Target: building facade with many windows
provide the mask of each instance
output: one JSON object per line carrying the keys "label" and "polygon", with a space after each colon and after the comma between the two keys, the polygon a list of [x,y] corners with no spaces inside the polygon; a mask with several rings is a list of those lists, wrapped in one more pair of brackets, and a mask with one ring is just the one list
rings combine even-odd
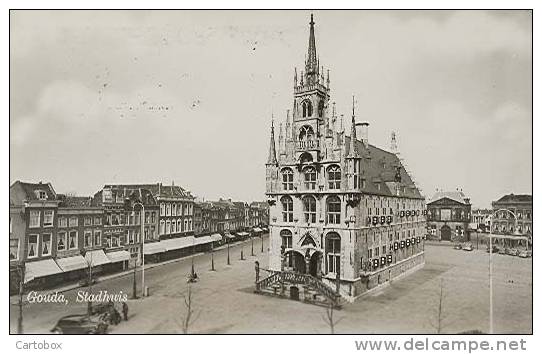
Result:
{"label": "building facade with many windows", "polygon": [[269,206],[270,244],[269,265],[272,270],[308,274],[333,287],[339,282],[341,296],[352,299],[404,273],[424,265],[423,240],[425,229],[425,200],[404,167],[395,151],[387,151],[370,144],[368,138],[368,122],[356,122],[354,108],[352,106],[351,128],[349,137],[339,123],[334,104],[330,103],[330,80],[319,64],[314,33],[314,22],[311,15],[308,53],[304,70],[298,75],[295,71],[292,115],[288,110],[284,127],[280,124],[278,148],[275,143],[275,129],[272,125],[268,160],[266,164],[266,191]]}
{"label": "building facade with many windows", "polygon": [[462,191],[457,190],[452,192],[437,191],[427,204],[427,225],[429,237],[436,240],[445,241],[461,242],[470,240],[469,227],[471,219],[471,206],[470,199],[466,197]]}
{"label": "building facade with many windows", "polygon": [[492,232],[498,234],[513,234],[527,236],[532,241],[533,228],[532,199],[532,195],[520,194],[509,194],[503,196],[496,201],[492,202],[492,209],[493,217]]}

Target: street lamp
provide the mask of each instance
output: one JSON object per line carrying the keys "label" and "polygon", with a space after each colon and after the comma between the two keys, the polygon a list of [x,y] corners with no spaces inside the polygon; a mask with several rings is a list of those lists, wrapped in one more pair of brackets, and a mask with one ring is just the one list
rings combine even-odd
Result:
{"label": "street lamp", "polygon": [[[144,226],[144,220],[145,210],[144,206],[141,202],[137,201],[132,204],[132,215],[134,215],[135,211],[135,206],[138,205],[141,207],[141,218],[140,216],[141,224],[141,257],[142,263],[141,261],[142,277],[142,297],[146,296],[145,295],[145,266],[144,245],[145,241]],[[134,270],[134,290],[135,288],[135,268]],[[135,289],[134,291],[134,296],[135,294]]]}
{"label": "street lamp", "polygon": [[[490,226],[489,241],[489,291],[490,301],[489,308],[490,326],[489,333],[493,335],[493,304],[492,271],[492,256],[493,252],[492,235],[491,227]],[[514,217],[515,221],[514,225],[515,233],[517,235],[517,217],[515,213],[508,209],[501,208],[496,210],[491,214],[492,220],[495,215],[500,211],[504,211],[510,213]]]}
{"label": "street lamp", "polygon": [[214,271],[215,271],[214,262],[214,241],[212,241],[211,244],[211,270]]}

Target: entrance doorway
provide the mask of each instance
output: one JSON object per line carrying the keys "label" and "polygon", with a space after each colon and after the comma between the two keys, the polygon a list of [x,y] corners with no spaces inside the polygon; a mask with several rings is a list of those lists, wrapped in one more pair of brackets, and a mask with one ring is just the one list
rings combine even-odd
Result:
{"label": "entrance doorway", "polygon": [[309,274],[313,276],[318,277],[322,274],[321,270],[322,256],[322,252],[317,251],[315,252],[314,252],[310,259],[309,268]]}
{"label": "entrance doorway", "polygon": [[290,250],[285,255],[285,270],[288,270],[300,273],[306,273],[306,267],[304,257],[302,254],[296,251]]}
{"label": "entrance doorway", "polygon": [[451,241],[451,229],[449,226],[445,225],[441,227],[441,240],[444,241]]}

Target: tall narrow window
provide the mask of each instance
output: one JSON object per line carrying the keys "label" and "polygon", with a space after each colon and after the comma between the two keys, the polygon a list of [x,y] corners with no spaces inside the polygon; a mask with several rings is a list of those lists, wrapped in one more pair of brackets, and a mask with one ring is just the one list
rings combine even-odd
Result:
{"label": "tall narrow window", "polygon": [[92,231],[90,230],[85,230],[84,233],[84,247],[91,247],[92,245]]}
{"label": "tall narrow window", "polygon": [[76,249],[78,244],[77,235],[78,235],[77,231],[70,231],[68,237],[68,249]]}
{"label": "tall narrow window", "polygon": [[303,204],[304,210],[305,222],[310,223],[316,223],[316,201],[314,197],[311,196],[307,196],[303,198]]}
{"label": "tall narrow window", "polygon": [[60,231],[62,232],[58,232],[57,237],[57,251],[61,251],[66,250],[67,235],[65,231]]}
{"label": "tall narrow window", "polygon": [[53,225],[54,211],[52,210],[47,210],[45,211],[44,212],[44,217],[43,226],[46,227],[52,227]]}
{"label": "tall narrow window", "polygon": [[311,166],[304,169],[304,175],[305,189],[312,190],[316,189],[316,171],[314,167]]}
{"label": "tall narrow window", "polygon": [[283,190],[293,190],[293,171],[289,168],[284,168],[282,171],[282,178]]}
{"label": "tall narrow window", "polygon": [[281,230],[280,235],[281,235],[282,245],[285,248],[292,248],[292,232],[289,230]]}
{"label": "tall narrow window", "polygon": [[283,221],[284,222],[293,222],[293,203],[292,198],[288,196],[285,196],[281,198]]}
{"label": "tall narrow window", "polygon": [[331,196],[327,198],[327,223],[332,224],[340,224],[341,214],[341,202],[338,196]]}
{"label": "tall narrow window", "polygon": [[328,183],[329,189],[340,189],[341,179],[341,172],[340,167],[336,166],[332,166],[328,168]]}
{"label": "tall narrow window", "polygon": [[340,257],[341,243],[340,236],[336,233],[329,233],[326,237],[325,247],[326,257],[327,262],[326,265],[326,273],[340,273]]}
{"label": "tall narrow window", "polygon": [[32,228],[39,227],[40,227],[40,211],[35,211],[31,210],[30,213],[29,227],[34,227]]}
{"label": "tall narrow window", "polygon": [[164,235],[165,233],[165,222],[164,220],[160,220],[160,235]]}
{"label": "tall narrow window", "polygon": [[50,255],[51,253],[52,235],[50,234],[43,234],[42,237],[42,256]]}
{"label": "tall narrow window", "polygon": [[94,230],[94,246],[100,246],[101,244],[101,230]]}
{"label": "tall narrow window", "polygon": [[38,235],[29,235],[28,238],[28,258],[38,257]]}

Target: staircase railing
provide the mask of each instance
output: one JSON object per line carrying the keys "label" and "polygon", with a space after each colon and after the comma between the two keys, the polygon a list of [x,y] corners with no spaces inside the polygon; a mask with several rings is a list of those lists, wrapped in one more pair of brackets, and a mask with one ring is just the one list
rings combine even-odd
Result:
{"label": "staircase railing", "polygon": [[341,298],[340,294],[336,293],[333,289],[314,276],[308,274],[304,274],[293,272],[277,272],[259,281],[256,285],[259,290],[269,287],[274,284],[288,282],[292,284],[301,284],[306,285],[315,289],[323,295],[334,304],[338,305]]}

